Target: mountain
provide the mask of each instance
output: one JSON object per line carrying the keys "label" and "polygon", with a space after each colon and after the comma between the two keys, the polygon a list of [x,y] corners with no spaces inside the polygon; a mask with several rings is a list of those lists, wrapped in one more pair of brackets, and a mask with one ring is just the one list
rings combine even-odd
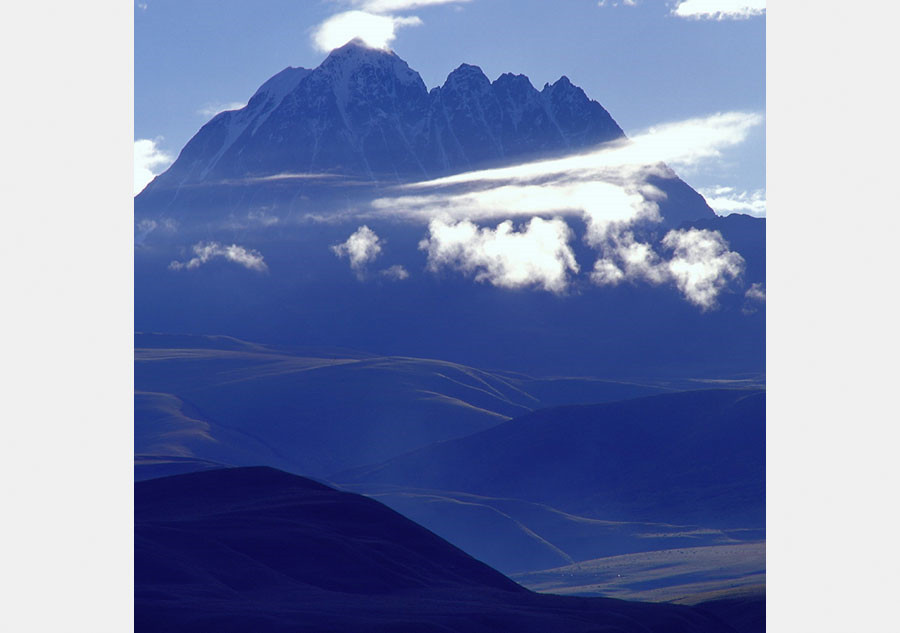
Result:
{"label": "mountain", "polygon": [[329,478],[337,483],[380,484],[460,492],[543,503],[567,512],[605,520],[644,521],[702,525],[708,528],[761,528],[765,526],[765,391],[722,389],[672,393],[603,404],[560,407],[537,411],[463,438],[442,442],[376,465],[337,474]]}
{"label": "mountain", "polygon": [[[136,199],[137,216],[151,217],[162,209],[183,221],[208,207],[240,205],[241,196],[264,200],[278,207],[296,205],[298,192],[324,203],[337,186],[389,183],[425,180],[449,174],[584,151],[606,143],[626,140],[623,132],[607,111],[564,76],[538,91],[525,75],[504,74],[491,83],[478,66],[463,64],[451,72],[442,86],[428,90],[420,76],[393,52],[370,48],[357,39],[335,50],[316,69],[286,68],[263,84],[243,109],[219,113],[189,141],[171,167],[156,178]],[[672,173],[670,178],[651,179],[667,196],[661,205],[666,224],[674,226],[681,221],[715,216],[702,197]]]}
{"label": "mountain", "polygon": [[375,501],[268,468],[245,468],[207,471],[140,482],[135,485],[135,631],[217,631],[221,632],[352,631],[361,633],[395,631],[476,633],[497,631],[538,632],[733,633],[734,629],[701,608],[534,594]]}
{"label": "mountain", "polygon": [[[560,240],[535,247],[541,261],[527,262],[515,255],[530,218],[508,201],[488,209],[490,217],[471,216],[479,231],[466,244],[449,245],[442,259],[422,245],[439,242],[429,222],[439,217],[446,196],[471,193],[475,184],[429,187],[419,198],[439,200],[416,216],[396,208],[411,182],[476,169],[571,155],[628,142],[610,114],[565,77],[538,90],[522,75],[503,74],[491,82],[475,65],[461,64],[441,86],[428,90],[417,73],[393,53],[351,42],[330,54],[316,69],[287,68],[263,84],[243,109],[218,114],[185,146],[175,163],[135,198],[135,329],[143,331],[202,335],[223,334],[276,346],[348,348],[377,355],[435,359],[480,368],[522,372],[535,376],[593,377],[626,382],[665,379],[758,379],[765,367],[764,250],[755,245],[766,224],[762,218],[743,223],[716,217],[700,195],[664,166],[655,165],[640,187],[659,209],[661,222],[639,221],[620,235],[619,266],[632,266],[628,239],[643,241],[666,263],[675,252],[661,241],[669,230],[698,231],[728,243],[754,245],[748,254],[737,248],[728,261],[694,244],[688,256],[719,257],[708,266],[692,264],[662,282],[653,274],[600,286],[591,272],[606,254],[588,239],[590,222],[579,205],[603,200],[604,185],[625,196],[611,181],[591,182],[573,198],[560,191]],[[336,248],[365,227],[374,242],[359,260]],[[549,293],[542,281],[496,282],[496,275],[545,277],[560,267],[566,280]],[[522,196],[546,195],[542,221],[554,219],[557,191],[538,180]],[[706,289],[717,294],[711,310],[686,300],[686,291]],[[499,232],[507,211],[514,231],[505,239]],[[727,273],[717,273],[724,262],[745,262]],[[712,272],[721,278],[692,280]],[[543,239],[534,230],[527,240]],[[504,192],[500,182],[491,195]]]}
{"label": "mountain", "polygon": [[624,137],[622,130],[596,101],[592,101],[565,77],[538,92],[524,75],[505,74],[492,83],[477,66],[462,64],[448,76],[443,86],[428,91],[420,76],[393,52],[369,48],[357,40],[331,52],[317,69],[288,68],[267,81],[241,110],[219,113],[188,143],[172,167],[155,181],[154,189],[212,181],[287,173],[339,173],[385,180],[423,179],[495,163],[505,159],[585,148]]}

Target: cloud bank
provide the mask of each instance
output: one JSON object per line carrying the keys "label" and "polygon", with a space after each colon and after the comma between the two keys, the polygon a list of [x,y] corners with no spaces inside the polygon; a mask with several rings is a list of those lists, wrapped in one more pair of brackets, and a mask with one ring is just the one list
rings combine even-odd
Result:
{"label": "cloud bank", "polygon": [[734,19],[745,19],[765,14],[766,8],[766,0],[682,0],[671,13],[682,18],[719,20]]}
{"label": "cloud bank", "polygon": [[240,265],[251,270],[262,273],[268,270],[261,253],[233,244],[225,247],[217,242],[199,242],[192,247],[195,256],[186,262],[172,261],[169,265],[169,270],[195,269],[213,259],[222,258]]}
{"label": "cloud bank", "polygon": [[429,225],[429,235],[418,247],[428,253],[428,269],[435,272],[445,267],[473,276],[475,280],[506,288],[537,287],[555,293],[563,292],[567,287],[569,271],[577,273],[579,268],[568,242],[572,236],[571,228],[561,219],[546,220],[535,216],[518,232],[509,220],[501,223],[494,229],[479,226],[468,220],[453,223],[434,219]]}
{"label": "cloud bank", "polygon": [[[492,169],[474,171],[397,187],[398,195],[376,199],[372,203],[375,214],[428,223],[429,234],[420,247],[428,253],[428,269],[450,268],[501,287],[533,287],[562,293],[579,269],[568,243],[572,233],[565,219],[576,218],[585,223],[584,241],[600,253],[589,278],[598,286],[638,280],[654,284],[670,283],[678,287],[686,299],[704,310],[716,308],[716,298],[728,282],[741,274],[744,263],[739,254],[731,252],[718,231],[670,231],[656,247],[635,237],[637,229],[661,222],[659,203],[666,195],[649,181],[649,177],[674,178],[677,174],[667,165],[694,166],[720,158],[723,151],[744,141],[752,128],[761,124],[764,117],[754,112],[729,112],[651,127],[629,140],[608,144],[592,152]],[[720,197],[733,193],[732,206],[749,205],[758,210],[761,201],[751,193],[743,198],[731,189],[716,188]],[[519,247],[525,244],[538,255],[530,262]],[[500,221],[496,229],[480,227],[478,223]],[[514,230],[513,220],[527,221],[523,230]]]}
{"label": "cloud bank", "polygon": [[174,157],[168,154],[159,148],[155,140],[145,139],[134,140],[134,172],[133,195],[140,193],[155,176],[165,170],[174,161]]}
{"label": "cloud bank", "polygon": [[744,272],[745,261],[738,253],[731,251],[720,232],[692,228],[684,230],[670,230],[661,241],[662,250],[673,252],[669,259],[664,259],[652,249],[650,244],[637,241],[631,232],[618,236],[603,247],[603,255],[595,264],[591,279],[597,285],[615,285],[626,280],[633,281],[642,280],[654,284],[673,283],[682,293],[686,299],[704,311],[716,308],[718,295],[730,281],[736,279]]}
{"label": "cloud bank", "polygon": [[402,186],[400,195],[376,199],[371,206],[381,214],[425,221],[436,216],[449,220],[484,220],[539,215],[582,216],[588,224],[593,240],[600,240],[613,224],[623,228],[638,221],[659,222],[658,203],[663,197],[662,192],[648,182],[648,177],[675,178],[675,172],[666,165],[691,166],[721,157],[723,149],[743,143],[752,128],[762,123],[762,115],[750,112],[728,112],[654,127],[639,133],[632,139],[606,145],[595,151],[548,160],[537,161],[501,168],[473,171]]}

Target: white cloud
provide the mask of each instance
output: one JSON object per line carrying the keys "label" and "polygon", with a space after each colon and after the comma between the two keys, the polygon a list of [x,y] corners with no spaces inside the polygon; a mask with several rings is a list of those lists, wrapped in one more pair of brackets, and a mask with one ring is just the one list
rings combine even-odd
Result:
{"label": "white cloud", "polygon": [[751,129],[763,123],[763,115],[754,112],[732,111],[652,127],[636,136],[631,144],[623,148],[621,160],[641,164],[651,164],[657,161],[663,161],[672,166],[692,166],[703,161],[720,158],[722,150],[744,143]]}
{"label": "white cloud", "polygon": [[633,232],[624,231],[609,234],[603,243],[596,244],[603,254],[595,263],[591,278],[596,285],[616,285],[625,280],[643,280],[655,284],[663,283],[669,279],[665,264],[649,244],[635,240]]}
{"label": "white cloud", "polygon": [[591,279],[595,284],[603,286],[606,285],[617,285],[625,279],[625,274],[612,259],[606,258],[598,258],[595,263],[594,268],[591,274]]}
{"label": "white cloud", "polygon": [[151,219],[143,219],[136,224],[135,239],[135,243],[142,243],[149,234],[157,230],[173,233],[177,230],[178,222],[170,218],[161,218],[159,221]]}
{"label": "white cloud", "polygon": [[312,35],[313,45],[322,52],[328,52],[345,44],[351,40],[357,38],[361,39],[367,46],[374,48],[387,49],[392,41],[396,38],[396,32],[400,27],[421,25],[422,21],[416,16],[401,17],[371,13],[366,11],[353,10],[334,15],[318,25]]}
{"label": "white cloud", "polygon": [[257,251],[233,244],[228,246],[224,246],[216,242],[199,242],[192,247],[195,256],[187,262],[172,261],[169,265],[169,270],[194,269],[214,258],[222,258],[258,272],[266,272],[268,268],[264,261],[262,254]]}
{"label": "white cloud", "polygon": [[570,180],[628,176],[664,162],[674,166],[689,165],[721,157],[722,150],[735,146],[745,141],[751,129],[763,123],[762,115],[754,112],[732,111],[652,126],[629,139],[605,144],[596,150],[555,159],[537,161],[506,167],[468,172],[431,180],[405,185],[406,189],[437,187],[458,184],[486,183],[504,181],[527,181],[556,176]]}
{"label": "white cloud", "polygon": [[742,191],[736,191],[733,187],[719,186],[718,187],[704,188],[698,190],[704,197],[711,208],[719,215],[728,215],[732,213],[742,213],[760,217],[766,217],[766,191],[762,189],[750,192]]}
{"label": "white cloud", "polygon": [[[678,253],[670,260],[664,260],[651,246],[636,239],[633,232],[641,225],[661,222],[659,203],[666,195],[648,182],[648,177],[675,178],[675,172],[666,164],[695,165],[721,157],[721,151],[744,141],[750,129],[762,122],[762,115],[750,112],[729,112],[656,126],[640,133],[631,140],[611,143],[591,152],[494,169],[474,171],[398,187],[399,196],[379,198],[371,202],[376,214],[430,223],[429,256],[434,268],[448,264],[497,285],[516,285],[514,279],[535,279],[540,275],[508,274],[505,269],[520,271],[521,267],[507,266],[504,258],[487,259],[481,247],[493,234],[480,232],[475,222],[504,221],[500,240],[512,230],[511,218],[553,218],[564,224],[564,217],[579,217],[586,223],[585,242],[601,253],[589,277],[598,285],[612,285],[627,280],[641,280],[656,284],[675,283],[689,300],[706,309],[714,307],[716,294],[722,289],[717,280],[728,278],[738,255],[727,250],[707,262],[701,255],[710,252],[709,239],[682,243],[671,237],[669,244]],[[537,285],[565,288],[568,269],[563,256],[555,257],[554,275],[540,277],[554,281]],[[710,280],[702,277],[700,267],[704,263],[722,274]],[[536,285],[528,280],[517,285]]]}
{"label": "white cloud", "polygon": [[765,286],[761,283],[755,283],[745,292],[745,297],[750,300],[755,301],[761,302],[765,302],[766,298]]}
{"label": "white cloud", "polygon": [[688,300],[704,310],[716,307],[716,298],[729,280],[738,277],[744,270],[744,260],[739,254],[729,250],[727,244],[719,232],[692,228],[687,230],[672,230],[662,240],[663,246],[674,251],[674,256],[667,264],[668,270],[676,285]]}
{"label": "white cloud", "polygon": [[444,4],[457,4],[469,2],[471,0],[354,0],[352,4],[365,11],[376,13],[387,13]]}
{"label": "white cloud", "polygon": [[198,110],[197,114],[206,117],[213,117],[218,114],[225,111],[238,110],[243,108],[247,105],[246,102],[229,102],[225,103],[211,103]]}
{"label": "white cloud", "polygon": [[174,161],[173,157],[160,149],[155,140],[145,139],[134,140],[134,173],[133,194],[137,196],[156,175],[162,172]]}
{"label": "white cloud", "polygon": [[766,294],[765,285],[762,283],[753,283],[747,290],[744,295],[745,299],[742,311],[746,316],[757,312],[761,304],[766,303]]}
{"label": "white cloud", "polygon": [[401,265],[394,265],[382,270],[378,274],[392,280],[398,281],[407,279],[409,275],[408,271]]}
{"label": "white cloud", "polygon": [[428,269],[435,272],[446,266],[472,276],[478,282],[488,282],[498,287],[513,288],[536,286],[555,293],[563,292],[567,288],[569,271],[577,273],[579,268],[569,244],[572,233],[567,224],[560,218],[550,220],[534,217],[519,232],[514,229],[512,221],[501,222],[495,229],[479,226],[468,220],[452,223],[436,219],[429,224],[429,236],[418,245],[428,253]]}
{"label": "white cloud", "polygon": [[474,219],[501,219],[542,214],[553,215],[582,215],[589,224],[589,241],[600,241],[613,224],[623,227],[638,221],[661,221],[657,202],[665,196],[660,190],[647,183],[649,175],[672,179],[676,173],[664,165],[688,166],[719,158],[723,149],[744,142],[751,128],[762,123],[762,116],[756,113],[728,112],[654,127],[638,134],[631,140],[607,144],[596,151],[500,168],[475,171],[401,186],[403,192],[424,191],[419,193],[376,199],[372,204],[378,213],[426,221],[438,215],[448,220]]}
{"label": "white cloud", "polygon": [[602,235],[612,223],[626,223],[641,219],[659,220],[658,207],[655,202],[664,194],[649,186],[630,183],[617,184],[613,182],[572,180],[549,181],[542,184],[507,184],[481,190],[456,193],[444,193],[377,199],[371,205],[387,215],[400,215],[426,221],[437,216],[449,221],[466,219],[475,220],[505,219],[513,217],[532,217],[539,214],[584,216],[588,220],[590,235]]}
{"label": "white cloud", "polygon": [[637,3],[636,0],[622,0],[621,4],[618,0],[598,0],[598,6],[603,7],[612,6],[610,7],[627,6],[636,6]]}
{"label": "white cloud", "polygon": [[595,264],[591,279],[596,285],[616,285],[625,280],[634,281],[641,280],[653,284],[674,283],[687,300],[705,310],[716,308],[718,295],[728,282],[738,277],[744,270],[744,260],[738,253],[730,251],[722,235],[717,231],[693,229],[683,230],[670,230],[661,241],[663,248],[674,253],[667,261],[654,251],[650,244],[637,241],[630,232],[615,236],[602,246],[603,255]]}
{"label": "white cloud", "polygon": [[595,151],[501,168],[475,171],[401,186],[402,195],[377,199],[371,203],[377,213],[427,222],[436,217],[446,222],[496,220],[538,216],[582,216],[588,227],[586,239],[592,247],[640,222],[661,222],[658,203],[666,195],[647,181],[649,175],[672,179],[676,174],[664,164],[689,165],[720,157],[722,150],[745,140],[750,129],[762,122],[761,114],[745,112],[728,112],[658,126],[637,134],[634,139],[608,144]]}
{"label": "white cloud", "polygon": [[719,20],[730,19],[744,19],[765,14],[766,8],[766,0],[682,0],[671,13],[682,18]]}
{"label": "white cloud", "polygon": [[364,274],[366,266],[377,258],[382,251],[383,241],[368,226],[362,225],[344,242],[331,247],[332,251],[339,257],[348,257],[352,268],[360,278]]}

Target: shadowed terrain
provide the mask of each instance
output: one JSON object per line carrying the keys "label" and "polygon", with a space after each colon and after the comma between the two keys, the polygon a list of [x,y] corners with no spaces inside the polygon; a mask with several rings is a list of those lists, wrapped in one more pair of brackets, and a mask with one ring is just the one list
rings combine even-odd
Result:
{"label": "shadowed terrain", "polygon": [[519,373],[486,370],[435,359],[372,355],[346,350],[310,350],[254,344],[225,337],[177,336],[137,333],[135,355],[135,451],[139,455],[205,459],[229,465],[267,465],[318,477],[351,467],[381,461],[433,443],[478,432],[540,407],[576,402],[595,402],[658,393],[692,384],[688,381],[610,380],[588,377],[534,377]]}
{"label": "shadowed terrain", "polygon": [[448,631],[469,632],[508,631],[709,633],[735,631],[717,616],[693,607],[533,594],[429,532],[373,500],[335,490],[309,480],[268,468],[242,468],[206,471],[140,482],[135,485],[135,622],[137,631],[336,631]]}
{"label": "shadowed terrain", "polygon": [[681,392],[594,405],[568,406],[536,411],[469,436],[436,444],[376,465],[335,474],[331,479],[340,483],[393,484],[531,501],[583,516],[612,520],[700,524],[721,528],[761,528],[765,525],[765,391],[750,389]]}

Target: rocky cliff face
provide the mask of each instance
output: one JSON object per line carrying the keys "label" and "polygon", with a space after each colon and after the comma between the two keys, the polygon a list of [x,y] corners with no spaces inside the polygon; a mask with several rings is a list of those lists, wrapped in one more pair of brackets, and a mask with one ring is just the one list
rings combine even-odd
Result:
{"label": "rocky cliff face", "polygon": [[333,51],[317,69],[287,68],[267,81],[241,110],[219,113],[189,142],[171,168],[151,185],[151,189],[290,173],[334,173],[390,182],[427,178],[484,166],[593,146],[625,136],[604,108],[564,77],[538,92],[524,75],[504,74],[492,83],[477,66],[463,64],[449,75],[443,86],[428,91],[420,76],[393,52],[371,49],[355,41]]}

